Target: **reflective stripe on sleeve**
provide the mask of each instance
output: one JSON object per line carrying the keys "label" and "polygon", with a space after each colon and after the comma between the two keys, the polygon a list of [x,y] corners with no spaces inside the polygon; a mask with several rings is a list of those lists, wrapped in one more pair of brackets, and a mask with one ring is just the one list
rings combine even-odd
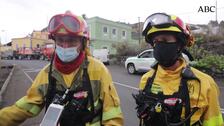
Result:
{"label": "reflective stripe on sleeve", "polygon": [[100,121],[98,121],[92,124],[87,123],[89,124],[86,124],[86,126],[101,126],[100,123]]}
{"label": "reflective stripe on sleeve", "polygon": [[37,105],[31,103],[27,103],[27,100],[26,102],[25,97],[22,98],[15,103],[17,107],[18,106],[20,108],[21,108],[31,113],[35,116],[38,115],[41,110],[41,108]]}
{"label": "reflective stripe on sleeve", "polygon": [[109,110],[110,111],[104,112],[103,113],[103,119],[104,121],[107,120],[114,118],[115,118],[120,114],[122,113],[121,110],[120,106],[116,107],[114,107]]}
{"label": "reflective stripe on sleeve", "polygon": [[209,118],[209,120],[204,120],[203,122],[203,126],[221,126],[223,123],[222,115],[220,114],[221,115]]}
{"label": "reflective stripe on sleeve", "polygon": [[[100,100],[98,100],[94,102],[94,106],[96,107],[98,105],[99,101]],[[88,107],[88,110],[92,109],[90,108],[92,107]]]}

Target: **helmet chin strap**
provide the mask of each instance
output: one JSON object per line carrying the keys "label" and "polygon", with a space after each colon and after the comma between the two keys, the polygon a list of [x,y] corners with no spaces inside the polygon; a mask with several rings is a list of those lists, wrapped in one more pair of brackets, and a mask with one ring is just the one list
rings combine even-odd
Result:
{"label": "helmet chin strap", "polygon": [[180,43],[181,41],[181,48],[183,49],[187,44],[187,37],[182,33],[178,33],[177,35],[177,39]]}
{"label": "helmet chin strap", "polygon": [[86,45],[87,43],[87,39],[84,37],[81,38],[82,48],[83,52],[84,51],[86,46],[88,45]]}

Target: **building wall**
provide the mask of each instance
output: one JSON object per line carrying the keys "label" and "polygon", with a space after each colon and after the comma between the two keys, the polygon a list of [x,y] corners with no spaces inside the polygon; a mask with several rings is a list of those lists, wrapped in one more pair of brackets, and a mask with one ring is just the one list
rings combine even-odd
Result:
{"label": "building wall", "polygon": [[49,38],[47,37],[48,33],[46,32],[34,31],[31,35],[23,38],[13,38],[12,41],[12,46],[13,50],[17,50],[17,49],[26,47],[27,48],[34,48],[41,47],[45,45],[45,43],[52,43],[52,41],[47,39]]}
{"label": "building wall", "polygon": [[12,41],[12,46],[13,50],[16,50],[20,48],[29,47],[31,46],[30,42],[30,38],[28,37],[24,37],[26,38],[13,38]]}
{"label": "building wall", "polygon": [[10,50],[12,50],[12,46],[1,45],[0,50],[0,52],[4,52]]}
{"label": "building wall", "polygon": [[[110,54],[115,54],[116,52],[115,48],[112,48],[112,44],[114,43],[115,44],[119,42],[125,42],[136,43],[137,41],[132,39],[131,36],[132,29],[131,25],[119,22],[115,22],[101,18],[97,17],[95,17],[87,19],[88,27],[89,25],[90,35],[90,44],[94,50],[95,49],[107,48],[110,50]],[[105,29],[107,29],[107,32],[105,32]],[[125,36],[123,35],[124,33],[122,32],[125,32]]]}

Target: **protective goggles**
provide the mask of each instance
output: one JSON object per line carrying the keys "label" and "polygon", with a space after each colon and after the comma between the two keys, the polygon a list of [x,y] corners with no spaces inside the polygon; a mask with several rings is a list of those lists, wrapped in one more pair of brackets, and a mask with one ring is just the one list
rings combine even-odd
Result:
{"label": "protective goggles", "polygon": [[53,17],[51,19],[48,26],[48,30],[50,33],[54,33],[55,32],[60,28],[63,26],[63,28],[64,28],[69,32],[75,34],[76,34],[82,31],[82,24],[78,18],[74,16],[70,15],[62,14],[58,15],[56,15]]}
{"label": "protective goggles", "polygon": [[183,32],[185,28],[184,28],[185,26],[183,22],[182,22],[180,18],[176,17],[176,19],[172,20],[170,15],[168,15],[164,13],[157,13],[150,15],[146,20],[143,27],[143,32],[141,33],[145,36],[146,36],[148,31],[153,27],[158,28],[167,28],[171,26],[175,26],[177,27]]}

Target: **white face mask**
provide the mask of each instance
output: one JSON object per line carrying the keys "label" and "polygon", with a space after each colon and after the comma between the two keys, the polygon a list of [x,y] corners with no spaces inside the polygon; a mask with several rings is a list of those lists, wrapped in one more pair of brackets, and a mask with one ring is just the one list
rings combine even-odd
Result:
{"label": "white face mask", "polygon": [[79,52],[77,50],[78,47],[63,48],[63,47],[56,45],[56,52],[60,60],[64,62],[70,62],[77,58],[79,54]]}

